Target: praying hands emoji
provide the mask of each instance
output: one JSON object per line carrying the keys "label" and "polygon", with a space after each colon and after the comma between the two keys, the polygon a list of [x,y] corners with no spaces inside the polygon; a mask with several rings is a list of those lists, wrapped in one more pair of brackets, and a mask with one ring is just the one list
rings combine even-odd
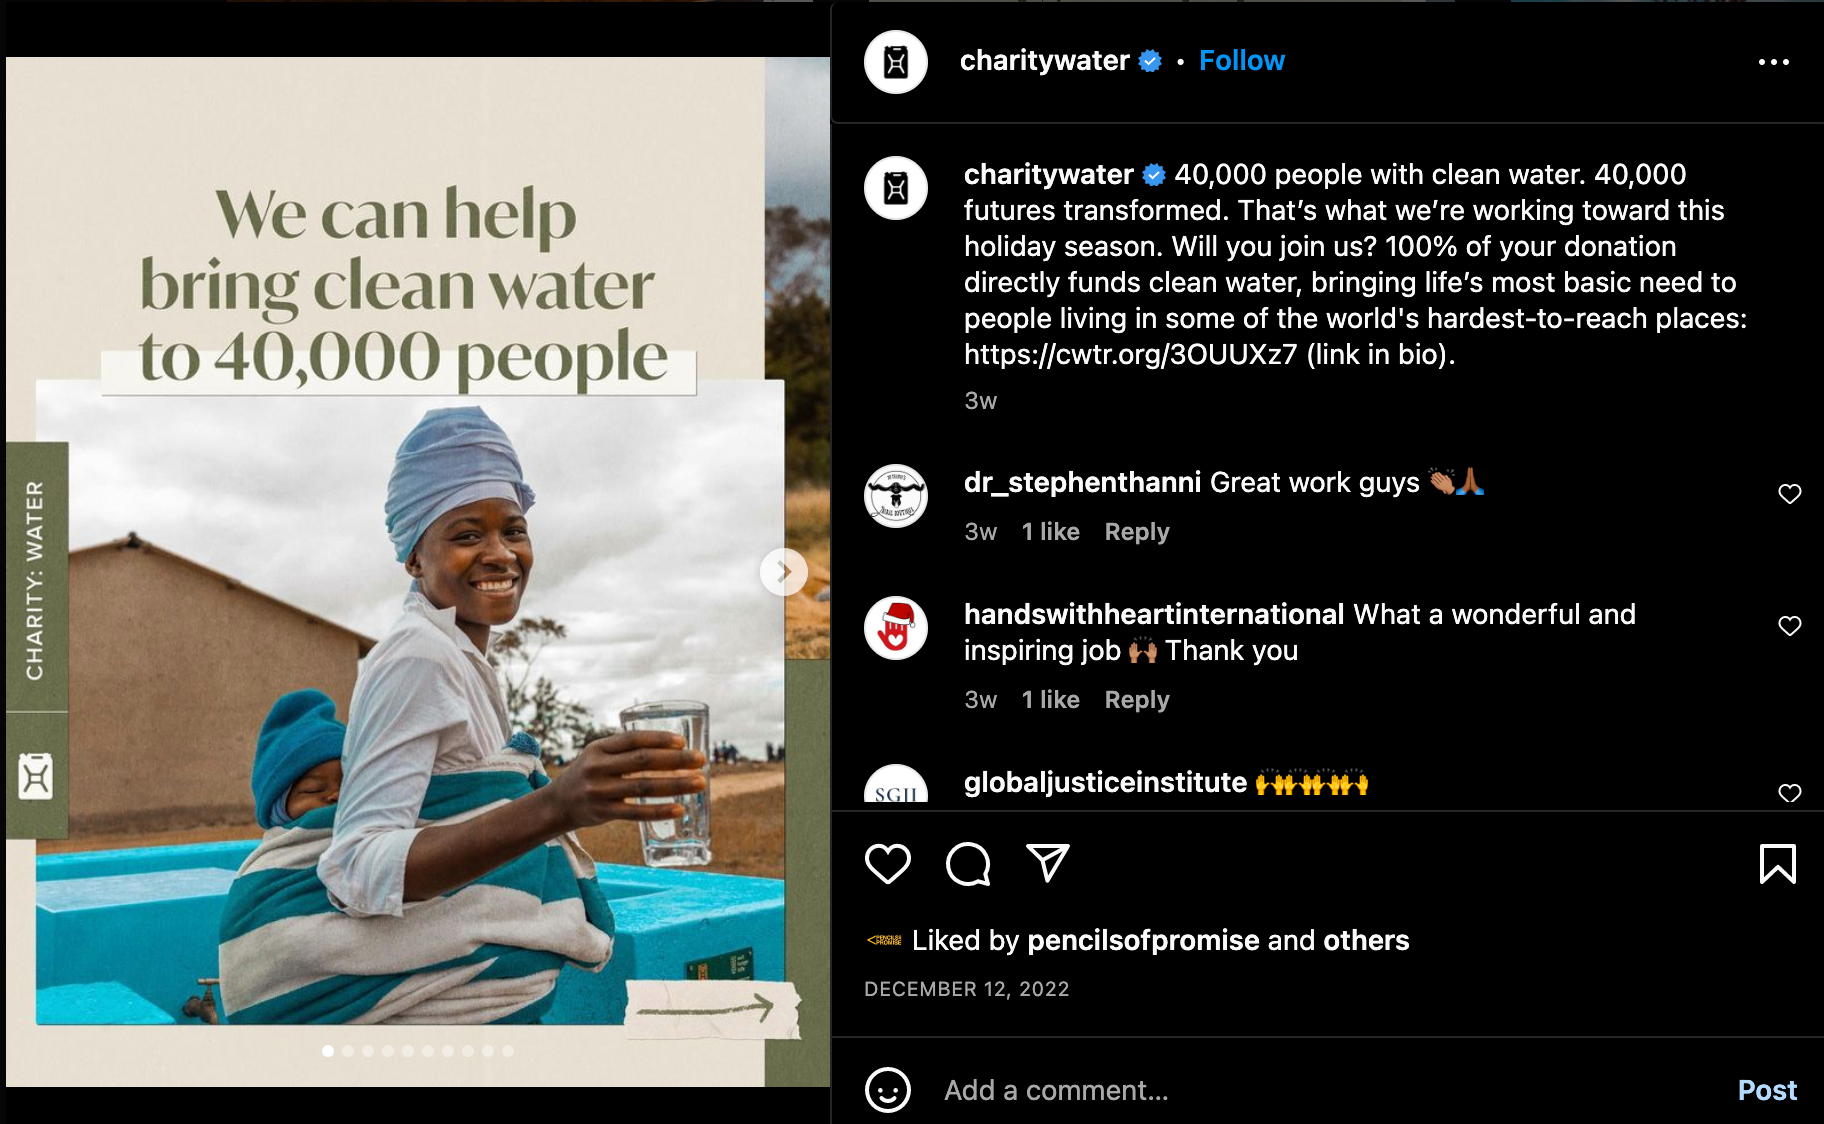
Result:
{"label": "praying hands emoji", "polygon": [[1476,485],[1473,468],[1467,470],[1467,476],[1464,486],[1460,488],[1454,487],[1452,480],[1442,473],[1434,472],[1431,478],[1431,484],[1446,494],[1483,494],[1482,490]]}

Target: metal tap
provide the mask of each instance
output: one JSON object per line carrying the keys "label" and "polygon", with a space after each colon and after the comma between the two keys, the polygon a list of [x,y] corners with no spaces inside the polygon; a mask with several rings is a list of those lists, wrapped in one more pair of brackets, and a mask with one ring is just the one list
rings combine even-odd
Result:
{"label": "metal tap", "polygon": [[182,1013],[188,1017],[201,1018],[206,1024],[219,1025],[220,1021],[211,988],[220,984],[219,978],[199,978],[197,982],[205,988],[202,997],[192,996],[186,1000],[182,1008]]}

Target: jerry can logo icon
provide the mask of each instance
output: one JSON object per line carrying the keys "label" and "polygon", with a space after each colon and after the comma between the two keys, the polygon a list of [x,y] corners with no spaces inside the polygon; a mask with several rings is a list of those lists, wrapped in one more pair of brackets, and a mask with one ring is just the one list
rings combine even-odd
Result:
{"label": "jerry can logo icon", "polygon": [[53,761],[50,753],[20,754],[18,762],[18,797],[22,800],[53,800]]}

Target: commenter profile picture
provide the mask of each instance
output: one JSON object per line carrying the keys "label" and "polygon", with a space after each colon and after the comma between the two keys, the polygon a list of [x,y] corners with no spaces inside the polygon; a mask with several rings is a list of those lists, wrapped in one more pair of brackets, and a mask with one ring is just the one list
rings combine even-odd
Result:
{"label": "commenter profile picture", "polygon": [[896,528],[909,526],[920,518],[925,510],[927,490],[924,480],[907,465],[891,464],[879,469],[870,477],[864,489],[864,499],[876,524]]}
{"label": "commenter profile picture", "polygon": [[864,621],[864,632],[869,646],[877,655],[890,660],[906,659],[918,652],[928,636],[928,624],[923,609],[907,597],[891,596],[877,601],[869,611]]}
{"label": "commenter profile picture", "polygon": [[878,768],[870,777],[864,791],[864,803],[895,803],[924,802],[928,800],[929,791],[922,775],[908,765],[894,763]]}

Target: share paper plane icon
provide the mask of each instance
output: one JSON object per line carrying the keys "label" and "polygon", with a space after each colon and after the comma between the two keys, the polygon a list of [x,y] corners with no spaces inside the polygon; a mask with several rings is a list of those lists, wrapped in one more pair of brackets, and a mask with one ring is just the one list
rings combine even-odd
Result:
{"label": "share paper plane icon", "polygon": [[1026,847],[1040,863],[1044,881],[1049,884],[1070,847],[1068,843],[1027,843]]}

